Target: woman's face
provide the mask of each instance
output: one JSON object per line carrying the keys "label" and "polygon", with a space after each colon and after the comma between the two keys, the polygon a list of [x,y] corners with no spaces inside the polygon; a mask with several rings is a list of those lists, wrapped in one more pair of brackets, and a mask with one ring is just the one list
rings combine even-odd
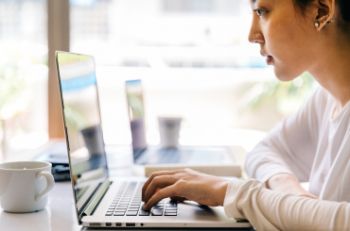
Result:
{"label": "woman's face", "polygon": [[298,76],[303,72],[311,67],[314,53],[313,51],[312,40],[316,31],[311,18],[306,15],[302,15],[301,11],[294,5],[293,0],[251,0],[251,4],[253,12],[253,18],[251,28],[249,35],[249,41],[260,45],[261,49],[261,54],[265,57],[268,64],[274,66],[276,76],[281,80],[286,81],[291,80]]}

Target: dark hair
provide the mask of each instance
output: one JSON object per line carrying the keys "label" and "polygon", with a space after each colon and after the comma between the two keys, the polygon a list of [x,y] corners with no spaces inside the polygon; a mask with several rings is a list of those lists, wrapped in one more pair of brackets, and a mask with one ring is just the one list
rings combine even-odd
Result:
{"label": "dark hair", "polygon": [[[348,0],[336,0],[336,3],[340,13],[340,17],[336,22],[341,29],[348,35],[350,36],[350,1]],[[304,13],[314,0],[293,0],[294,4],[300,9],[302,13]]]}
{"label": "dark hair", "polygon": [[338,6],[340,10],[341,14],[342,17],[345,22],[350,22],[350,1],[348,0],[339,0],[338,2]]}
{"label": "dark hair", "polygon": [[[337,0],[336,2],[339,9],[340,11],[342,21],[343,19],[346,23],[350,23],[350,1],[348,0]],[[297,6],[304,12],[307,8],[314,0],[293,0],[296,6]]]}

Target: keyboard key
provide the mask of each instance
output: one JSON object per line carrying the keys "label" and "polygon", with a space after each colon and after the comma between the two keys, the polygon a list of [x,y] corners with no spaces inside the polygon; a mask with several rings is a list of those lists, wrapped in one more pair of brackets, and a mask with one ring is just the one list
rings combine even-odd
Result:
{"label": "keyboard key", "polygon": [[125,212],[114,212],[114,214],[112,215],[117,216],[124,216]]}
{"label": "keyboard key", "polygon": [[167,208],[168,207],[177,208],[177,203],[171,202],[167,202],[169,203],[166,203]]}
{"label": "keyboard key", "polygon": [[174,212],[166,211],[164,213],[165,216],[177,216],[177,211]]}
{"label": "keyboard key", "polygon": [[126,216],[136,216],[138,212],[138,210],[132,211],[129,210],[126,212]]}
{"label": "keyboard key", "polygon": [[147,210],[140,209],[139,216],[149,216],[150,215],[150,211],[145,211]]}
{"label": "keyboard key", "polygon": [[163,208],[156,205],[157,206],[152,207],[151,212],[152,216],[162,216],[163,214]]}

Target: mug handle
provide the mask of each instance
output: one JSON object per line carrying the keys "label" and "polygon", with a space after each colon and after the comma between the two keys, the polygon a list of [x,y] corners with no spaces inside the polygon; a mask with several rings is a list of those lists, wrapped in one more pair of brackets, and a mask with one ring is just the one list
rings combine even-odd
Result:
{"label": "mug handle", "polygon": [[37,177],[43,176],[46,180],[47,185],[46,186],[46,187],[43,191],[39,193],[35,196],[35,200],[39,200],[40,198],[46,194],[53,188],[54,184],[54,179],[51,173],[47,172],[39,172],[37,175]]}

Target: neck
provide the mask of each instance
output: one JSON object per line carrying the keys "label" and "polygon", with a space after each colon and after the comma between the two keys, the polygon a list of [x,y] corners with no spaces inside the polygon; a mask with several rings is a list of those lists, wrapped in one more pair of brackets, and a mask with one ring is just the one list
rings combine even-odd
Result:
{"label": "neck", "polygon": [[343,106],[350,101],[350,47],[349,38],[333,38],[332,42],[325,42],[318,47],[322,47],[318,52],[317,59],[315,59],[315,65],[311,68],[310,72],[320,84],[332,94],[339,102]]}

